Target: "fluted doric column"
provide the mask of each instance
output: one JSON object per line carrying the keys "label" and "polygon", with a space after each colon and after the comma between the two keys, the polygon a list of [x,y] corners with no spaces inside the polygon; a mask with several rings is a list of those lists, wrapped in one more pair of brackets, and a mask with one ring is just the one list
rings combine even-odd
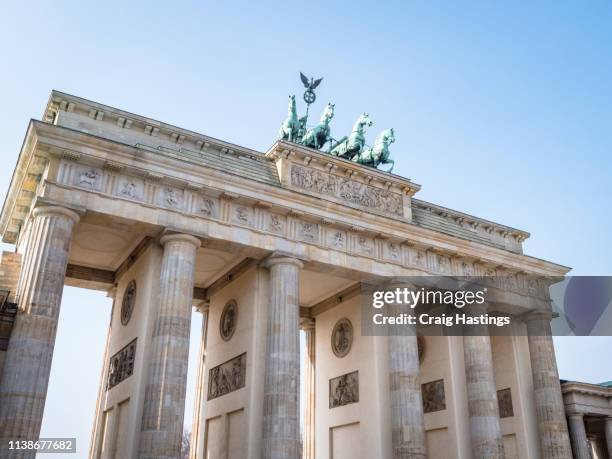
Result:
{"label": "fluted doric column", "polygon": [[298,459],[300,450],[299,411],[299,272],[303,265],[300,261],[294,258],[278,256],[269,258],[264,265],[270,268],[270,299],[267,322],[267,346],[264,391],[263,459]]}
{"label": "fluted doric column", "polygon": [[608,416],[605,420],[605,435],[607,447],[608,454],[609,458],[612,458],[612,416]]}
{"label": "fluted doric column", "polygon": [[[416,329],[415,325],[407,324],[397,328],[393,327],[388,338],[388,351],[391,431],[393,459],[409,459],[426,458],[426,441],[420,377],[420,367]],[[392,315],[398,315],[402,313],[413,314],[415,310],[406,305],[389,304],[389,308]],[[413,285],[402,283],[393,283],[391,288],[407,288],[411,290],[415,289]]]}
{"label": "fluted doric column", "polygon": [[180,456],[186,388],[190,327],[194,280],[196,251],[200,244],[199,239],[187,234],[170,234],[162,237],[160,241],[164,248],[160,275],[159,302],[151,340],[151,354],[146,385],[139,448],[139,458],[176,458]]}
{"label": "fluted doric column", "polygon": [[585,427],[583,414],[579,413],[575,413],[573,414],[569,414],[569,428],[571,439],[572,448],[573,450],[575,459],[591,459],[590,446],[587,436]]}
{"label": "fluted doric column", "polygon": [[316,401],[315,386],[315,373],[316,369],[315,364],[315,346],[316,342],[315,325],[314,318],[303,322],[301,326],[305,333],[305,344],[304,367],[305,372],[304,381],[305,400],[304,407],[304,420],[303,459],[315,459],[315,405]]}
{"label": "fluted doric column", "polygon": [[565,410],[557,367],[550,323],[552,316],[551,311],[539,311],[528,314],[525,318],[527,328],[534,393],[535,404],[539,433],[542,459],[572,459],[572,453],[565,414]]}
{"label": "fluted doric column", "polygon": [[41,426],[49,378],[70,243],[74,225],[79,221],[79,216],[73,211],[58,207],[40,207],[33,210],[32,232],[26,251],[27,265],[22,266],[20,285],[19,309],[9,343],[0,386],[0,456],[10,458],[34,457],[35,451],[21,450],[5,451],[8,440],[38,440]]}
{"label": "fluted doric column", "polygon": [[[484,458],[504,458],[504,452],[494,372],[490,337],[487,325],[473,325],[466,328],[463,340],[469,419],[473,458],[477,459]],[[486,313],[486,305],[471,305],[466,313],[470,313],[476,317]]]}
{"label": "fluted doric column", "polygon": [[202,422],[202,411],[206,395],[205,381],[206,377],[206,366],[205,362],[209,309],[210,304],[208,300],[201,303],[196,309],[202,314],[202,327],[200,345],[198,370],[195,393],[195,397],[190,448],[189,459],[197,459],[203,456],[204,430],[204,426]]}

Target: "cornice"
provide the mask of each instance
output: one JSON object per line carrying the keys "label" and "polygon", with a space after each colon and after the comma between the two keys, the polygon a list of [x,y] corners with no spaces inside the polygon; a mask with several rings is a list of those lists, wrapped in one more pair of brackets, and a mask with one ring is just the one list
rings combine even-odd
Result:
{"label": "cornice", "polygon": [[581,382],[568,381],[561,384],[561,389],[563,394],[577,393],[601,397],[608,398],[612,398],[612,388],[589,383]]}
{"label": "cornice", "polygon": [[[247,155],[251,155],[262,158],[262,153],[257,151],[208,136],[153,119],[73,95],[56,90],[52,91],[43,115],[43,120],[52,123],[57,112],[62,110],[72,112],[81,110],[88,113],[91,118],[99,121],[112,119],[117,125],[121,123],[129,129],[147,131],[155,136],[162,134],[167,135],[179,145],[188,140],[200,148],[213,145],[226,153],[239,153]],[[125,125],[129,120],[129,126]]]}
{"label": "cornice", "polygon": [[[277,186],[255,183],[243,178],[227,183],[226,172],[204,168],[189,168],[190,182],[173,177],[174,171],[186,170],[186,165],[180,161],[157,152],[149,157],[144,156],[138,148],[81,132],[40,122],[33,122],[34,127],[29,129],[30,135],[41,137],[36,143],[48,151],[44,153],[50,156],[49,149],[53,145],[54,155],[58,154],[107,169],[110,161],[114,166],[108,170],[147,177],[156,176],[159,183],[184,184],[186,189],[206,190],[222,196],[234,195],[235,199],[248,201],[254,205],[278,210],[283,208],[287,214],[298,212],[307,219],[318,221],[324,225],[333,224],[352,229],[355,218],[363,217],[363,212],[340,205],[322,205],[319,199]],[[406,222],[369,214],[360,227],[368,234],[409,246],[428,247],[452,257],[464,257],[494,266],[502,266],[510,270],[556,276],[566,274],[568,268],[549,262],[447,235]],[[262,201],[262,191],[271,199],[285,203],[280,205]],[[2,222],[7,218],[6,212],[2,214]],[[95,149],[90,141],[95,138]],[[54,147],[54,139],[59,139]],[[73,154],[64,155],[62,151]]]}
{"label": "cornice", "polygon": [[530,237],[530,233],[525,231],[477,217],[458,211],[424,201],[414,198],[412,204],[422,209],[427,210],[438,215],[460,222],[464,222],[473,227],[483,227],[489,231],[495,231],[503,235],[507,234],[516,238],[518,242],[522,242]]}

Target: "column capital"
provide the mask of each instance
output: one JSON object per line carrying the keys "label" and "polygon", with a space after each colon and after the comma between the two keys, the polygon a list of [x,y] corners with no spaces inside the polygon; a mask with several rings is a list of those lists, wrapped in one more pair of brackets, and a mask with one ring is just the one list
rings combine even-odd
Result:
{"label": "column capital", "polygon": [[573,419],[583,419],[584,417],[584,413],[572,412],[574,413],[568,413],[568,418]]}
{"label": "column capital", "polygon": [[201,245],[201,240],[191,235],[182,233],[171,233],[163,235],[160,239],[160,244],[164,247],[166,243],[175,241],[191,243],[193,245],[198,249]]}
{"label": "column capital", "polygon": [[202,301],[195,306],[195,310],[203,314],[209,311],[210,307],[210,299],[207,299]]}
{"label": "column capital", "polygon": [[394,288],[399,287],[405,287],[413,289],[416,289],[417,287],[414,283],[406,280],[402,277],[393,277],[388,280],[384,285],[386,288],[386,286]]}
{"label": "column capital", "polygon": [[315,328],[316,322],[314,318],[302,318],[300,321],[300,328],[305,331],[313,330]]}
{"label": "column capital", "polygon": [[76,225],[80,220],[80,216],[74,211],[63,207],[57,206],[41,206],[35,208],[31,214],[35,217],[46,215],[50,215],[63,216],[71,219]]}
{"label": "column capital", "polygon": [[279,264],[291,264],[296,266],[300,269],[304,267],[303,261],[296,257],[292,255],[280,253],[275,252],[265,259],[263,260],[262,265],[264,267],[269,268],[272,266]]}
{"label": "column capital", "polygon": [[108,298],[115,299],[117,292],[117,287],[118,286],[114,285],[108,289],[106,297]]}
{"label": "column capital", "polygon": [[546,320],[550,321],[557,316],[552,310],[536,309],[523,314],[522,314],[521,318],[525,323],[536,320]]}

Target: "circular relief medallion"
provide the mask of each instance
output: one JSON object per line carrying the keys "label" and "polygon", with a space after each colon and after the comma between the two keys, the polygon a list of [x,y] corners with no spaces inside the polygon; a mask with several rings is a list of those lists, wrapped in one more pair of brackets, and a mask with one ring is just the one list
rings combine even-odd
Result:
{"label": "circular relief medallion", "polygon": [[128,324],[130,320],[135,304],[136,292],[136,283],[133,279],[128,285],[124,293],[122,302],[121,311],[121,322],[124,326]]}
{"label": "circular relief medallion", "polygon": [[238,311],[237,304],[234,300],[230,300],[225,306],[222,313],[219,326],[220,328],[220,334],[223,340],[229,341],[233,335],[235,331],[237,323],[237,317]]}
{"label": "circular relief medallion", "polygon": [[332,332],[332,349],[334,354],[338,357],[343,357],[347,355],[351,349],[353,338],[353,326],[349,319],[345,318],[341,318],[335,325]]}

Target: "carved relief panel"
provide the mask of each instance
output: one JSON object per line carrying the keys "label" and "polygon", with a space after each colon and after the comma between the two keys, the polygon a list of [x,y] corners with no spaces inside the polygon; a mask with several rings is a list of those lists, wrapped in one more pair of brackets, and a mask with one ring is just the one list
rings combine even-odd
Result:
{"label": "carved relief panel", "polygon": [[210,369],[209,373],[208,390],[207,400],[211,400],[245,387],[246,377],[246,353],[244,353],[228,361]]}
{"label": "carved relief panel", "polygon": [[443,379],[421,384],[424,413],[427,413],[444,410],[446,409],[445,398],[444,380]]}
{"label": "carved relief panel", "polygon": [[502,389],[497,391],[497,395],[499,408],[500,418],[513,417],[514,415],[513,410],[511,390],[510,388],[505,388],[507,389]]}
{"label": "carved relief panel", "polygon": [[196,204],[195,212],[206,217],[211,218],[217,218],[219,214],[219,205],[217,200],[213,198],[206,196],[200,196],[195,200]]}
{"label": "carved relief panel", "polygon": [[102,189],[102,184],[103,172],[101,169],[84,166],[77,166],[74,170],[72,181],[73,185],[90,190],[99,191]]}
{"label": "carved relief panel", "polygon": [[268,231],[279,234],[284,234],[286,226],[286,219],[284,216],[272,213],[268,214],[267,226],[266,226]]}
{"label": "carved relief panel", "polygon": [[107,390],[109,390],[123,381],[133,374],[137,339],[135,339],[111,357],[109,364]]}
{"label": "carved relief panel", "polygon": [[374,239],[363,234],[359,233],[354,235],[354,250],[356,253],[368,256],[375,256],[376,254]]}
{"label": "carved relief panel", "polygon": [[236,205],[232,205],[231,212],[230,216],[232,221],[239,224],[248,225],[252,225],[253,219],[253,209],[245,205],[238,204]]}
{"label": "carved relief panel", "polygon": [[401,262],[402,254],[402,250],[401,245],[397,242],[384,242],[383,248],[383,252],[384,258],[397,262]]}
{"label": "carved relief panel", "polygon": [[358,371],[355,371],[330,379],[329,384],[329,409],[359,402],[359,375]]}
{"label": "carved relief panel", "polygon": [[184,191],[180,189],[169,186],[164,185],[159,187],[158,192],[158,205],[169,209],[182,210],[184,201]]}
{"label": "carved relief panel", "polygon": [[297,221],[297,239],[307,242],[318,242],[319,238],[319,228],[318,224],[306,221]]}
{"label": "carved relief panel", "polygon": [[134,177],[124,176],[119,177],[116,193],[116,195],[129,199],[137,200],[141,201],[144,197],[144,181],[140,179]]}
{"label": "carved relief panel", "polygon": [[398,216],[403,216],[403,201],[401,195],[384,189],[374,187],[354,180],[294,164],[291,167],[291,185],[305,191],[335,198],[348,204],[364,207],[381,212]]}
{"label": "carved relief panel", "polygon": [[337,250],[346,250],[346,241],[347,237],[346,232],[338,229],[332,228],[328,228],[326,232],[327,246]]}

